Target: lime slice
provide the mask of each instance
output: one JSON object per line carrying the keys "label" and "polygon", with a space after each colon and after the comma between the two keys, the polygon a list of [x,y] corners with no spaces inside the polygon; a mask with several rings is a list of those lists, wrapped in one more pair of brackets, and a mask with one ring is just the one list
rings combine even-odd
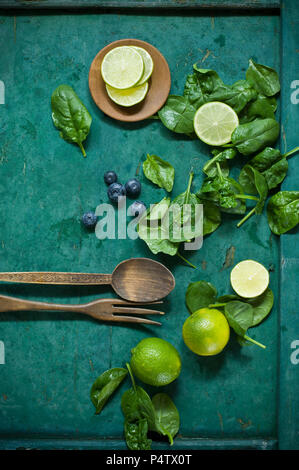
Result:
{"label": "lime slice", "polygon": [[148,84],[147,82],[142,85],[130,88],[123,90],[113,88],[106,84],[106,89],[109,96],[116,104],[126,107],[132,106],[142,101],[145,97],[147,93],[148,89]]}
{"label": "lime slice", "polygon": [[194,128],[199,139],[209,145],[215,146],[219,146],[230,142],[232,133],[239,124],[239,120],[237,114],[231,107],[224,103],[215,101],[216,102],[210,102],[203,105],[196,111],[194,118]]}
{"label": "lime slice", "polygon": [[144,64],[141,56],[133,47],[125,46],[121,46],[113,49],[106,54],[101,65],[101,71],[102,77],[105,83],[116,89],[125,89],[135,86],[142,76],[144,69]]}
{"label": "lime slice", "polygon": [[154,68],[154,64],[152,58],[148,52],[144,49],[140,47],[134,46],[130,46],[132,47],[140,54],[143,60],[144,64],[144,69],[143,74],[139,82],[138,81],[138,85],[140,85],[144,83],[149,79],[152,74]]}
{"label": "lime slice", "polygon": [[267,269],[261,264],[255,261],[251,260],[244,260],[236,265],[232,270],[230,276],[231,284],[235,292],[240,296],[246,298],[253,298],[259,296],[264,293],[268,286],[269,282],[269,273]]}

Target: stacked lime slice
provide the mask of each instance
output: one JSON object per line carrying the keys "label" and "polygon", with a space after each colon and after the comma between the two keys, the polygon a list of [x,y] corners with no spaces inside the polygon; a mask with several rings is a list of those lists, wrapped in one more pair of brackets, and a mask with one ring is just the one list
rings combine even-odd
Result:
{"label": "stacked lime slice", "polygon": [[101,65],[101,71],[102,77],[106,85],[106,89],[109,97],[116,103],[122,106],[129,107],[141,102],[145,97],[148,91],[149,87],[148,81],[152,74],[154,66],[152,58],[146,50],[140,47],[134,46],[120,46],[111,50],[105,55]]}

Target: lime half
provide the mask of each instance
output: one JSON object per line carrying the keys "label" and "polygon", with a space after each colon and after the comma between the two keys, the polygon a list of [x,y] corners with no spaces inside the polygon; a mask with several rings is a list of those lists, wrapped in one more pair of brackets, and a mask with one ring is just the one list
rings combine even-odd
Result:
{"label": "lime half", "polygon": [[239,124],[239,120],[237,114],[231,107],[224,103],[215,101],[216,102],[210,102],[203,105],[196,111],[194,118],[194,128],[199,139],[209,145],[216,146],[223,145],[230,142],[232,133]]}
{"label": "lime half", "polygon": [[255,261],[251,260],[244,260],[239,263],[232,269],[230,277],[232,287],[237,294],[242,297],[247,298],[253,298],[259,296],[264,293],[268,286],[269,282],[269,273],[267,269],[261,264]]}
{"label": "lime half", "polygon": [[116,104],[126,107],[129,107],[139,103],[144,99],[147,93],[148,89],[148,84],[147,82],[142,85],[130,88],[123,90],[113,88],[106,84],[106,89],[109,96]]}
{"label": "lime half", "polygon": [[132,46],[141,56],[143,60],[144,64],[144,69],[143,74],[141,78],[138,83],[138,85],[140,85],[144,83],[149,80],[149,79],[152,74],[154,68],[154,64],[151,55],[144,49],[140,47],[134,46]]}
{"label": "lime half", "polygon": [[102,77],[105,83],[116,89],[125,89],[135,86],[142,76],[144,69],[144,65],[142,57],[133,47],[125,46],[121,46],[113,49],[106,54],[101,65],[101,71]]}

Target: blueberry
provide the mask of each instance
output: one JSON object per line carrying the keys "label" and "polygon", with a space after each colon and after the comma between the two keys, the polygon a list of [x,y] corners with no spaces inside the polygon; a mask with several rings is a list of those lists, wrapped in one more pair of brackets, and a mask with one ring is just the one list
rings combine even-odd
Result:
{"label": "blueberry", "polygon": [[113,183],[117,182],[117,174],[113,171],[107,171],[104,175],[104,181],[108,186]]}
{"label": "blueberry", "polygon": [[130,215],[136,217],[140,215],[146,210],[146,205],[141,201],[137,200],[133,202],[133,203],[130,207]]}
{"label": "blueberry", "polygon": [[126,195],[126,191],[125,186],[119,183],[116,182],[109,185],[107,192],[109,198],[111,202],[116,203],[117,203],[119,198],[121,198],[121,199]]}
{"label": "blueberry", "polygon": [[97,221],[97,217],[94,212],[86,212],[82,217],[82,223],[88,228],[92,228],[96,225]]}
{"label": "blueberry", "polygon": [[125,185],[126,192],[129,197],[136,197],[140,194],[141,190],[141,185],[139,181],[137,179],[133,178],[133,179],[128,180],[126,184]]}

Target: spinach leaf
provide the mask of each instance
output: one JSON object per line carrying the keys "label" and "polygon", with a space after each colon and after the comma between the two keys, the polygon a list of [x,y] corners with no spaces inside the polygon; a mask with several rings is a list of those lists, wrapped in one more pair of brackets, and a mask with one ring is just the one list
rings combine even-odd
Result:
{"label": "spinach leaf", "polygon": [[299,191],[280,191],[270,198],[267,208],[267,216],[269,225],[272,232],[277,235],[280,235],[290,230],[296,226],[299,222]]}
{"label": "spinach leaf", "polygon": [[158,115],[162,123],[170,130],[177,133],[182,133],[191,136],[194,134],[193,118],[196,111],[196,108],[191,104],[187,98],[183,96],[169,95],[165,105],[159,110]]}
{"label": "spinach leaf", "polygon": [[218,175],[218,171],[216,163],[218,162],[220,164],[221,172],[223,176],[229,176],[229,169],[226,161],[233,159],[237,155],[237,151],[233,148],[229,148],[224,150],[220,150],[216,149],[212,150],[213,157],[205,164],[203,168],[203,172],[208,176],[213,178]]}
{"label": "spinach leaf", "polygon": [[253,318],[251,326],[255,326],[262,322],[269,314],[273,306],[274,300],[274,296],[272,290],[268,287],[265,292],[261,295],[254,299],[250,299],[247,301],[253,308]]}
{"label": "spinach leaf", "polygon": [[174,243],[169,240],[169,228],[166,221],[164,224],[164,218],[160,221],[154,221],[150,220],[150,214],[151,212],[149,208],[141,217],[137,226],[137,231],[140,238],[146,243],[148,247],[154,254],[161,253],[161,252],[172,256],[176,255],[178,253],[179,243]]}
{"label": "spinach leaf", "polygon": [[126,376],[128,371],[123,368],[114,368],[106,371],[98,377],[94,383],[91,388],[90,395],[91,400],[94,405],[96,409],[96,414],[100,413],[110,397],[115,391]]}
{"label": "spinach leaf", "polygon": [[220,210],[213,202],[201,200],[198,196],[198,203],[203,204],[203,236],[207,235],[214,232],[219,226],[221,223],[221,214]]}
{"label": "spinach leaf", "polygon": [[251,342],[265,349],[265,346],[249,337],[246,333],[248,329],[253,323],[253,307],[248,303],[236,300],[226,303],[224,307],[224,313],[230,326],[232,327],[236,334],[247,341]]}
{"label": "spinach leaf", "polygon": [[199,309],[203,308],[215,303],[217,296],[217,291],[215,287],[211,283],[204,281],[198,281],[189,284],[187,289],[185,298],[187,307],[191,314]]}
{"label": "spinach leaf", "polygon": [[148,423],[146,419],[141,418],[135,422],[130,422],[129,420],[125,420],[124,425],[124,429],[125,437],[127,445],[130,450],[150,450],[152,441],[147,438],[148,428]]}
{"label": "spinach leaf", "polygon": [[184,242],[203,235],[203,229],[201,208],[196,195],[191,193],[191,186],[193,178],[193,174],[191,171],[189,178],[187,189],[173,200],[169,208],[169,240],[176,243]]}
{"label": "spinach leaf", "polygon": [[121,406],[125,421],[124,422],[124,429],[126,441],[128,448],[132,450],[147,450],[151,448],[151,441],[147,437],[147,430],[155,428],[155,411],[151,400],[145,390],[138,386],[137,387],[129,364],[127,365],[132,381],[132,387],[123,394],[121,402]]}
{"label": "spinach leaf", "polygon": [[151,220],[154,221],[162,220],[166,213],[167,213],[171,200],[169,197],[164,197],[161,201],[155,204],[151,205],[150,210],[147,215],[147,220]]}
{"label": "spinach leaf", "polygon": [[281,154],[279,150],[270,147],[266,147],[263,151],[258,154],[249,161],[249,165],[250,165],[261,173],[265,177],[269,190],[273,189],[279,185],[284,179],[286,175],[288,170],[288,166],[287,157],[298,151],[298,147],[295,148],[283,155]]}
{"label": "spinach leaf", "polygon": [[51,98],[52,114],[53,123],[60,131],[60,136],[67,141],[78,144],[85,158],[86,153],[82,143],[86,138],[88,136],[92,120],[92,119],[88,111],[72,88],[67,85],[59,85],[53,93]]}
{"label": "spinach leaf", "polygon": [[239,181],[244,190],[250,194],[259,194],[259,200],[255,208],[255,212],[259,215],[262,211],[267,197],[268,191],[268,187],[265,179],[263,175],[257,170],[248,164],[246,164],[241,171],[239,177]]}
{"label": "spinach leaf", "polygon": [[241,124],[233,131],[231,140],[233,144],[241,154],[249,155],[263,149],[268,145],[274,144],[278,137],[279,133],[279,124],[273,119],[266,118],[268,119],[257,119],[251,122],[245,124]]}
{"label": "spinach leaf", "polygon": [[252,121],[258,117],[261,118],[268,118],[275,119],[275,113],[277,106],[276,99],[273,97],[267,97],[263,95],[259,94],[255,100],[249,102],[246,106],[242,111],[239,117],[240,124],[243,124]]}
{"label": "spinach leaf", "polygon": [[234,178],[224,177],[222,174],[220,166],[218,162],[216,162],[219,176],[212,178],[207,178],[204,180],[201,188],[197,195],[201,199],[211,201],[219,207],[221,211],[226,212],[239,214],[243,214],[246,209],[245,199],[251,198],[251,196],[244,195],[242,186],[233,179]]}
{"label": "spinach leaf", "polygon": [[184,94],[193,105],[198,109],[203,103],[214,101],[220,101],[230,105],[238,114],[246,105],[246,104],[257,96],[256,92],[246,80],[240,80],[231,85],[225,85],[218,75],[214,70],[200,68],[195,64],[193,67],[193,74],[188,75],[187,78],[184,89]]}
{"label": "spinach leaf", "polygon": [[266,180],[260,172],[248,164],[243,167],[240,173],[239,177],[239,181],[244,189],[248,192],[252,194],[258,194],[259,198],[257,203],[255,207],[249,211],[246,215],[236,226],[239,227],[254,214],[261,214],[267,197],[268,192],[268,188]]}
{"label": "spinach leaf", "polygon": [[165,190],[169,192],[173,189],[175,171],[172,165],[166,161],[155,155],[151,155],[147,154],[147,158],[143,164],[143,171],[146,177],[151,181],[156,184],[161,188],[167,189]]}
{"label": "spinach leaf", "polygon": [[251,58],[249,61],[249,66],[246,73],[246,79],[258,92],[263,94],[267,96],[273,96],[280,91],[280,87],[279,78],[277,73],[274,69],[267,66],[255,63]]}
{"label": "spinach leaf", "polygon": [[177,409],[175,405],[168,395],[164,393],[158,393],[152,398],[152,402],[155,410],[155,428],[163,435],[169,438],[170,445],[173,445],[173,439],[179,430],[180,420],[179,414]]}

